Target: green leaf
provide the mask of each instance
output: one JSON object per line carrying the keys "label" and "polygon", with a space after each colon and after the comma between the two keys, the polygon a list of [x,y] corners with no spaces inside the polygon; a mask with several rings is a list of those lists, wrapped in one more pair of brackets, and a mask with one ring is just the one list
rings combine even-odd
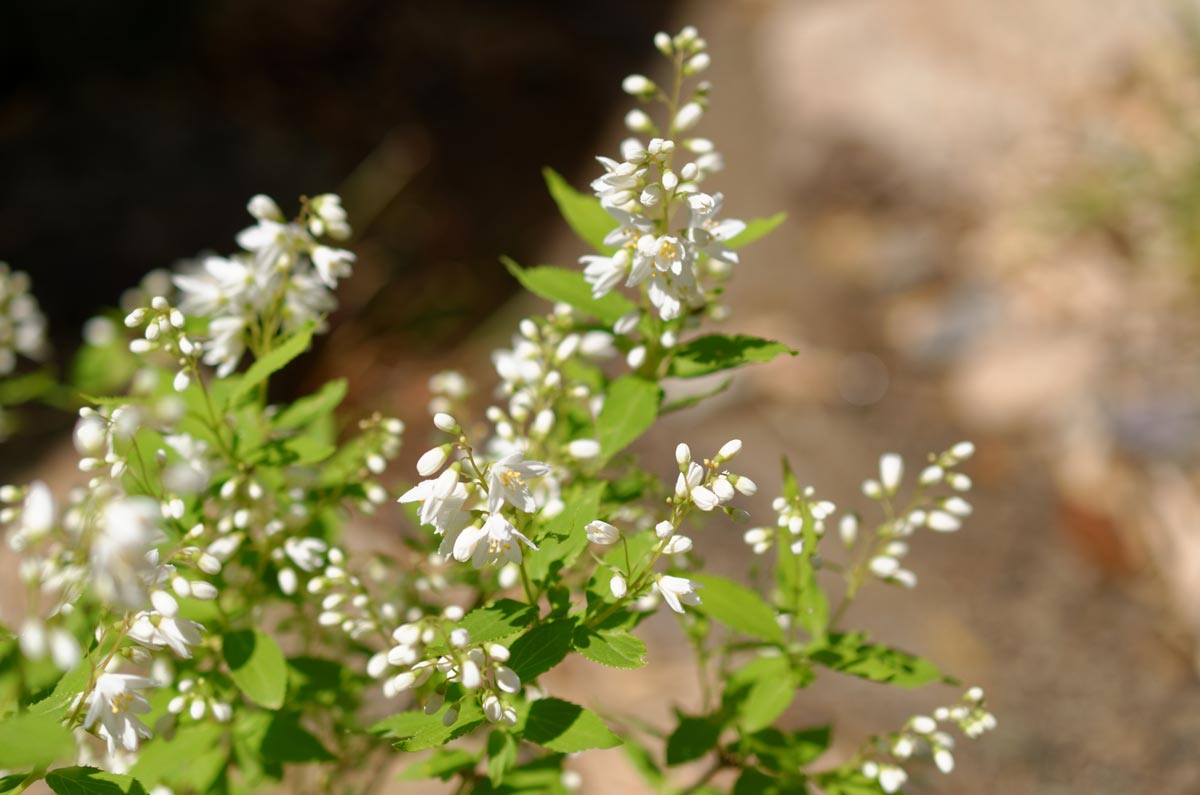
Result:
{"label": "green leaf", "polygon": [[592,712],[572,703],[556,698],[544,698],[531,703],[524,731],[524,738],[554,751],[568,753],[597,748],[610,748],[622,744],[621,739],[610,731],[599,717]]}
{"label": "green leaf", "polygon": [[744,364],[767,362],[782,354],[797,355],[796,351],[781,343],[745,335],[726,336],[722,335],[708,335],[690,341],[674,349],[669,365],[667,374],[674,377],[693,378],[740,366]]}
{"label": "green leaf", "polygon": [[666,764],[672,766],[704,757],[717,746],[723,726],[716,716],[690,716],[680,715],[678,725],[668,739],[666,747]]}
{"label": "green leaf", "polygon": [[542,172],[550,193],[567,223],[580,238],[598,252],[609,253],[614,249],[605,246],[603,241],[606,235],[617,226],[616,220],[606,211],[595,197],[578,192],[560,175],[548,166]]}
{"label": "green leaf", "polygon": [[277,713],[272,715],[260,747],[262,756],[268,760],[285,763],[325,762],[336,759],[316,737],[301,726],[299,713]]}
{"label": "green leaf", "polygon": [[328,415],[341,403],[347,392],[347,379],[336,379],[326,383],[314,394],[300,398],[280,412],[274,419],[274,427],[278,429],[293,429],[300,428],[323,416]]}
{"label": "green leaf", "polygon": [[768,728],[743,737],[739,743],[739,754],[747,757],[754,754],[761,766],[773,772],[784,774],[792,774],[820,757],[828,748],[830,741],[830,727],[822,726],[794,732],[786,732],[773,728]]}
{"label": "green leaf", "polygon": [[229,402],[234,403],[306,351],[310,344],[316,325],[309,321],[286,339],[252,364],[237,380],[236,386],[229,397]]}
{"label": "green leaf", "polygon": [[466,614],[458,626],[467,629],[473,644],[484,643],[508,637],[515,634],[530,624],[537,618],[538,612],[535,607],[512,599],[500,599],[484,607],[477,608]]}
{"label": "green leaf", "polygon": [[700,604],[695,606],[696,610],[743,634],[776,643],[784,642],[784,634],[776,620],[775,611],[754,591],[727,578],[708,574],[697,574],[692,578],[704,586]]}
{"label": "green leaf", "polygon": [[741,774],[737,780],[732,791],[732,795],[784,795],[791,793],[807,792],[807,790],[789,787],[785,788],[782,782],[763,773],[753,768],[747,768]]}
{"label": "green leaf", "polygon": [[635,770],[650,784],[657,790],[665,783],[666,779],[660,767],[647,747],[638,741],[632,736],[627,736],[622,747]]}
{"label": "green leaf", "polygon": [[605,666],[624,669],[637,669],[646,665],[646,646],[641,640],[627,632],[602,633],[580,625],[575,630],[572,642],[575,649],[584,657]]}
{"label": "green leaf", "polygon": [[726,377],[720,384],[712,389],[697,394],[680,397],[670,401],[664,405],[660,411],[660,416],[692,407],[710,398],[727,391],[733,382],[733,377]]}
{"label": "green leaf", "polygon": [[505,774],[516,764],[518,755],[519,743],[515,737],[506,731],[496,729],[490,733],[487,744],[488,764],[487,762],[488,777],[493,785],[498,786],[502,785]]}
{"label": "green leaf", "polygon": [[172,788],[206,793],[218,779],[228,764],[228,748],[217,743],[227,734],[224,726],[208,722],[180,725],[172,738],[156,737],[154,741],[143,745],[138,755],[137,762],[131,771],[132,775],[146,786],[166,785]]}
{"label": "green leaf", "polygon": [[17,790],[24,782],[27,776],[25,773],[15,773],[0,778],[0,795]]}
{"label": "green leaf", "polygon": [[246,696],[255,703],[268,709],[279,709],[283,704],[287,681],[287,665],[285,657],[276,642],[262,631],[255,629],[226,633],[223,637],[223,655],[234,681]]}
{"label": "green leaf", "polygon": [[52,391],[56,386],[56,381],[53,373],[48,368],[19,375],[6,377],[0,380],[0,406],[14,406],[35,400]]}
{"label": "green leaf", "polygon": [[781,212],[767,218],[755,219],[747,222],[746,227],[742,232],[728,241],[726,245],[735,249],[743,247],[767,235],[780,225],[786,220],[786,213]]}
{"label": "green leaf", "polygon": [[37,714],[60,713],[69,704],[84,690],[88,683],[91,671],[87,665],[80,664],[61,676],[48,696],[30,706],[30,713]]}
{"label": "green leaf", "polygon": [[146,795],[145,789],[137,780],[129,776],[109,773],[90,767],[65,767],[48,772],[45,780],[50,789],[59,795]]}
{"label": "green leaf", "polygon": [[0,768],[7,769],[30,768],[49,764],[60,759],[73,756],[75,749],[71,733],[61,725],[62,715],[55,713],[32,714],[26,713],[11,717],[0,722]]}
{"label": "green leaf", "polygon": [[565,658],[570,649],[575,623],[574,619],[562,619],[541,624],[531,629],[511,644],[509,666],[527,684],[551,669]]}
{"label": "green leaf", "polygon": [[368,731],[386,738],[405,738],[413,736],[440,721],[422,711],[407,711],[384,718],[372,725]]}
{"label": "green leaf", "polygon": [[539,548],[526,554],[526,565],[529,576],[534,582],[543,583],[560,570],[573,565],[589,544],[584,526],[598,517],[601,498],[606,485],[603,481],[584,486],[574,485],[563,495],[566,508],[547,523],[543,534],[534,539]]}
{"label": "green leaf", "polygon": [[781,655],[755,659],[736,671],[729,677],[723,697],[723,705],[733,713],[738,724],[746,732],[754,732],[769,726],[787,710],[794,698],[798,680],[789,660]]}
{"label": "green leaf", "polygon": [[886,646],[869,643],[863,633],[830,634],[826,643],[810,650],[809,655],[813,661],[837,671],[862,678],[903,688],[914,688],[936,681],[957,684],[956,680],[943,674],[932,662]]}
{"label": "green leaf", "polygon": [[457,720],[449,726],[443,725],[442,718],[453,705],[444,705],[440,711],[433,715],[424,716],[426,720],[416,732],[394,744],[400,750],[412,752],[443,745],[448,742],[472,731],[483,723],[485,719],[479,705],[472,697],[459,702],[459,714]]}
{"label": "green leaf", "polygon": [[461,749],[436,749],[429,758],[413,764],[404,770],[399,776],[399,780],[417,780],[431,778],[438,778],[444,781],[448,780],[459,772],[474,767],[477,761],[476,755]]}
{"label": "green leaf", "polygon": [[549,301],[566,303],[582,312],[595,318],[606,326],[611,326],[624,315],[637,309],[636,305],[617,292],[611,292],[599,298],[593,298],[592,288],[581,272],[550,266],[538,266],[523,268],[510,258],[502,256],[501,260],[509,272],[529,291]]}
{"label": "green leaf", "polygon": [[656,383],[633,375],[620,377],[611,384],[596,424],[597,436],[601,446],[600,463],[605,463],[643,434],[655,421],[663,392]]}

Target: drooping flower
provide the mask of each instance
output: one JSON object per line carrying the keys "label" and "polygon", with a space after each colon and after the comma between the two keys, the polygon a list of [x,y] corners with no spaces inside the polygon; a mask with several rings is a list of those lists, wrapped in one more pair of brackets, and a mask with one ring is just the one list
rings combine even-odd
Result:
{"label": "drooping flower", "polygon": [[155,563],[148,554],[163,537],[159,525],[162,516],[159,504],[148,497],[121,496],[112,499],[104,506],[90,550],[91,570],[97,593],[103,600],[129,608],[140,608],[148,598],[144,581],[154,575]]}
{"label": "drooping flower", "polygon": [[473,525],[464,529],[458,536],[454,544],[453,555],[455,559],[464,562],[470,559],[475,568],[482,568],[485,564],[503,565],[507,563],[520,563],[522,559],[521,544],[536,550],[537,546],[519,531],[499,513],[492,513],[482,525]]}
{"label": "drooping flower", "polygon": [[532,513],[537,510],[537,504],[530,490],[528,480],[546,475],[550,472],[550,466],[541,462],[524,460],[524,454],[518,451],[509,454],[493,464],[488,473],[488,512],[494,514],[507,502],[523,512]]}
{"label": "drooping flower", "polygon": [[138,749],[140,739],[148,739],[154,735],[136,716],[150,711],[149,703],[139,690],[158,686],[154,680],[136,675],[113,673],[104,673],[99,676],[88,698],[89,707],[83,726],[88,730],[99,721],[98,735],[106,740],[110,754],[115,753],[119,745],[131,753]]}
{"label": "drooping flower", "polygon": [[678,613],[684,613],[682,604],[697,605],[702,603],[696,589],[702,586],[698,583],[685,578],[668,575],[659,575],[655,582],[655,586],[671,609]]}

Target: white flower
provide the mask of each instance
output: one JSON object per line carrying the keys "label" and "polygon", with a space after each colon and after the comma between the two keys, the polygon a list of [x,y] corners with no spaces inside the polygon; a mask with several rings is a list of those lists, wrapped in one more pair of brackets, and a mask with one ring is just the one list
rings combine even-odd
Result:
{"label": "white flower", "polygon": [[692,488],[690,494],[692,502],[702,511],[711,511],[720,505],[721,500],[715,492],[704,486],[697,486]]}
{"label": "white flower", "polygon": [[203,626],[193,621],[177,617],[166,617],[156,612],[143,611],[137,615],[128,632],[129,637],[144,646],[156,649],[166,647],[171,649],[179,658],[188,659],[192,657],[191,647],[198,645],[202,639],[201,633]]}
{"label": "white flower", "polygon": [[897,792],[906,782],[908,777],[904,769],[896,765],[882,764],[879,769],[878,780],[880,787],[884,792],[889,794]]}
{"label": "white flower", "polygon": [[179,309],[186,314],[209,317],[226,308],[236,309],[235,305],[247,299],[250,292],[256,288],[255,274],[242,259],[207,256],[195,272],[175,274],[172,280],[181,293]]}
{"label": "white flower", "polygon": [[354,254],[347,250],[323,246],[316,246],[313,250],[311,255],[314,266],[322,282],[330,288],[336,288],[338,279],[348,277],[351,273],[351,266],[356,258]]}
{"label": "white flower", "polygon": [[150,712],[150,705],[138,690],[158,686],[154,680],[139,676],[115,673],[104,673],[98,677],[92,692],[88,696],[89,708],[83,724],[85,729],[89,729],[99,721],[98,734],[107,741],[109,754],[115,753],[119,745],[129,752],[135,752],[138,748],[140,739],[149,739],[153,733],[135,715]]}
{"label": "white flower", "polygon": [[624,577],[619,574],[614,574],[610,581],[610,591],[614,597],[619,599],[625,596],[627,589],[627,583]]}
{"label": "white flower", "polygon": [[627,249],[622,248],[610,257],[595,255],[586,255],[581,257],[579,261],[585,266],[583,271],[585,279],[592,287],[592,294],[594,298],[599,298],[608,293],[626,279],[629,273],[631,260],[630,255]]}
{"label": "white flower", "polygon": [[659,575],[655,582],[655,586],[669,606],[674,611],[681,614],[684,612],[682,604],[695,605],[701,604],[701,600],[696,591],[700,584],[685,578],[666,575]]}
{"label": "white flower", "polygon": [[595,520],[585,525],[585,531],[588,538],[592,543],[604,545],[609,545],[615,543],[620,537],[620,531],[612,525],[606,522],[599,520]]}
{"label": "white flower", "polygon": [[20,532],[29,540],[34,540],[50,532],[54,525],[56,512],[54,499],[47,485],[41,481],[34,481],[30,485],[22,507]]}
{"label": "white flower", "polygon": [[329,550],[329,545],[318,538],[289,538],[283,544],[283,551],[298,567],[306,572],[314,572],[325,564],[325,552]]}
{"label": "white flower", "polygon": [[460,562],[471,560],[474,567],[478,569],[489,563],[493,564],[520,563],[522,559],[521,544],[536,550],[536,546],[501,515],[493,512],[482,525],[473,525],[464,529],[459,535],[454,544],[453,557]]}
{"label": "white flower", "polygon": [[309,228],[313,235],[327,234],[332,238],[343,240],[349,237],[351,233],[351,229],[347,222],[348,215],[342,206],[340,196],[330,193],[316,196],[310,201],[310,205],[315,215],[309,222]]}
{"label": "white flower", "polygon": [[514,452],[497,461],[488,472],[488,512],[495,514],[506,501],[517,509],[527,513],[534,513],[538,508],[526,480],[542,476],[550,473],[550,467],[542,462],[524,460],[522,452]]}
{"label": "white flower", "polygon": [[217,368],[217,376],[223,378],[233,373],[245,350],[244,332],[246,327],[246,319],[239,315],[219,316],[209,323],[209,338],[204,347],[205,353],[202,361]]}
{"label": "white flower", "polygon": [[126,497],[113,498],[104,506],[90,552],[91,571],[98,594],[103,600],[131,608],[141,607],[148,597],[142,579],[152,577],[155,567],[148,555],[153,545],[159,543],[163,536],[158,524],[162,517],[160,505],[149,497]]}
{"label": "white flower", "polygon": [[723,194],[717,193],[709,197],[707,202],[689,202],[690,214],[686,236],[699,250],[714,260],[731,265],[737,264],[739,255],[725,244],[747,228],[744,222],[734,219],[716,220],[723,206]]}

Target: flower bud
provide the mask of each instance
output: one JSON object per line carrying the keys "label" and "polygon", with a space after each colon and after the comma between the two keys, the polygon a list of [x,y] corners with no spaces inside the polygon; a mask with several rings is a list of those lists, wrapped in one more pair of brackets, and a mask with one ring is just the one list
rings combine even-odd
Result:
{"label": "flower bud", "polygon": [[697,102],[690,102],[686,104],[677,112],[672,125],[672,129],[679,132],[686,131],[697,124],[703,114],[703,109]]}
{"label": "flower bud", "polygon": [[949,452],[953,459],[957,462],[964,461],[972,456],[975,451],[975,445],[971,442],[965,440],[954,445]]}
{"label": "flower bud", "polygon": [[895,493],[903,474],[903,460],[897,453],[887,453],[880,457],[880,481],[885,492],[890,496]]}
{"label": "flower bud", "polygon": [[620,531],[612,525],[606,522],[599,520],[594,520],[586,525],[585,530],[588,539],[593,543],[604,545],[609,545],[615,543],[620,537]]}
{"label": "flower bud", "polygon": [[691,452],[689,446],[685,443],[681,443],[676,446],[675,457],[681,472],[686,471],[691,461]]}
{"label": "flower bud", "polygon": [[622,89],[627,93],[634,96],[641,96],[653,93],[657,88],[653,81],[642,75],[638,74],[633,74],[626,77],[622,83]]}
{"label": "flower bud", "polygon": [[711,58],[707,53],[701,52],[691,57],[684,65],[683,73],[687,76],[691,76],[699,73],[707,69],[711,64]]}
{"label": "flower bud", "polygon": [[619,574],[614,574],[610,580],[610,591],[614,597],[619,599],[625,596],[627,589],[627,584],[625,578]]}
{"label": "flower bud", "polygon": [[654,131],[654,125],[651,119],[644,111],[635,108],[629,111],[626,115],[624,121],[627,128],[634,132],[643,133],[649,133]]}
{"label": "flower bud", "polygon": [[428,477],[438,472],[445,464],[448,458],[448,450],[446,445],[441,445],[428,450],[418,459],[417,466],[418,473],[423,477]]}
{"label": "flower bud", "polygon": [[601,447],[599,441],[592,439],[577,439],[568,443],[567,448],[567,454],[576,459],[583,460],[588,460],[593,459],[599,456],[601,452]]}
{"label": "flower bud", "polygon": [[447,433],[457,433],[460,429],[459,424],[453,416],[444,412],[439,412],[433,416],[433,422],[437,428]]}

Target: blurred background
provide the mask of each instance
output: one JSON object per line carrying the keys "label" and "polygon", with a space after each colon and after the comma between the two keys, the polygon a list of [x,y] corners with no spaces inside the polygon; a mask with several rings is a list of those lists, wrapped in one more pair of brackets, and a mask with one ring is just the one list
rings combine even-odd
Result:
{"label": "blurred background", "polygon": [[[740,435],[761,494],[751,513],[765,520],[785,452],[803,480],[847,509],[885,449],[919,458],[965,437],[977,441],[975,514],[960,534],[920,539],[911,559],[922,584],[912,593],[868,589],[850,617],[885,641],[923,653],[987,692],[1001,728],[981,742],[963,745],[951,777],[913,767],[915,793],[1200,793],[1200,38],[1193,6],[1140,0],[911,0],[767,0],[583,3],[327,0],[95,5],[48,0],[0,7],[0,258],[29,273],[65,364],[87,318],[149,272],[206,249],[230,252],[250,194],[265,191],[289,208],[297,195],[340,191],[355,229],[356,273],[339,292],[341,309],[292,389],[347,375],[355,413],[382,408],[410,422],[402,473],[425,446],[427,377],[453,366],[488,384],[488,351],[507,340],[515,319],[543,305],[516,292],[496,256],[571,266],[582,252],[545,193],[539,169],[549,164],[582,188],[622,137],[623,75],[660,73],[651,35],[695,23],[711,44],[713,104],[700,129],[723,151],[728,170],[714,179],[735,218],[789,212],[786,226],[746,251],[729,291],[730,329],[787,341],[801,356],[744,371],[731,390],[692,412],[672,416],[643,447],[663,459],[681,437],[702,451]],[[652,718],[695,705],[698,693],[669,615],[648,623],[652,665],[633,676],[578,661],[549,679],[555,693]],[[930,688],[900,695],[833,678],[792,707],[796,726],[838,718],[836,755],[957,694]],[[50,413],[3,446],[4,477],[74,482],[65,415]],[[587,793],[641,791],[618,750],[577,759]],[[720,571],[743,572],[747,556],[738,529],[713,523],[695,538]],[[394,543],[398,513],[361,528],[364,545]]]}

